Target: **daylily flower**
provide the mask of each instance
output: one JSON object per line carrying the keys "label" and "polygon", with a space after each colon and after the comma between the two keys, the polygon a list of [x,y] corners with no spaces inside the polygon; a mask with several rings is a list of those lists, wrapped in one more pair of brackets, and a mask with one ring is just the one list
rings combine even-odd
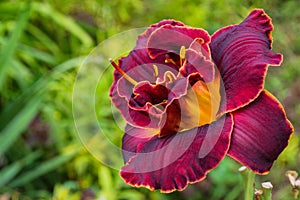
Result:
{"label": "daylily flower", "polygon": [[110,93],[113,103],[118,109],[127,123],[122,142],[123,154],[125,165],[121,170],[120,175],[128,184],[139,187],[143,186],[152,190],[159,189],[163,192],[170,192],[176,190],[183,190],[188,184],[197,182],[205,178],[207,173],[216,167],[226,155],[227,155],[259,174],[268,173],[273,163],[286,146],[293,131],[293,127],[287,118],[282,106],[274,96],[264,89],[264,80],[269,65],[280,65],[282,61],[282,55],[271,51],[273,25],[269,16],[262,9],[254,9],[242,23],[222,28],[210,36],[205,30],[187,26],[180,22],[172,20],[164,20],[151,26],[142,34],[138,38],[135,48],[125,57],[120,58],[116,64],[112,59],[111,64],[115,67],[114,79]]}

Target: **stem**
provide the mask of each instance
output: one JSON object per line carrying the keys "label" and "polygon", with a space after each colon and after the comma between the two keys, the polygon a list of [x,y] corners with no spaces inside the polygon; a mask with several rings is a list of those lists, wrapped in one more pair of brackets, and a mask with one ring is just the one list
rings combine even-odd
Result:
{"label": "stem", "polygon": [[241,174],[243,179],[244,185],[244,192],[245,190],[244,200],[253,200],[254,192],[254,183],[255,175],[252,171],[248,169],[244,166],[240,168],[239,171]]}
{"label": "stem", "polygon": [[248,169],[247,180],[246,186],[245,189],[245,200],[253,200],[254,189],[253,185],[254,187],[254,183],[255,175],[252,171]]}

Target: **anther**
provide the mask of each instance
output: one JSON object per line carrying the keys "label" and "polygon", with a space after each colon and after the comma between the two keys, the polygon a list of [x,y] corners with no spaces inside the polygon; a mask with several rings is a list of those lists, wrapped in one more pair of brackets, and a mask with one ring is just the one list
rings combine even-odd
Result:
{"label": "anther", "polygon": [[156,78],[158,75],[158,69],[157,65],[154,64],[153,67],[154,73]]}
{"label": "anther", "polygon": [[180,66],[182,66],[185,58],[186,51],[185,46],[181,46],[180,51],[179,55],[180,53]]}

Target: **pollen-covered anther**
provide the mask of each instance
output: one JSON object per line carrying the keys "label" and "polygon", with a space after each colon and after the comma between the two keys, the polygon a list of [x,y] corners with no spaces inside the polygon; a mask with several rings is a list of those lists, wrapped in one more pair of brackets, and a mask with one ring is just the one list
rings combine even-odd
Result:
{"label": "pollen-covered anther", "polygon": [[159,76],[158,75],[158,66],[154,64],[153,67],[155,77]]}
{"label": "pollen-covered anther", "polygon": [[180,66],[182,66],[185,60],[186,50],[185,46],[181,46],[180,51]]}

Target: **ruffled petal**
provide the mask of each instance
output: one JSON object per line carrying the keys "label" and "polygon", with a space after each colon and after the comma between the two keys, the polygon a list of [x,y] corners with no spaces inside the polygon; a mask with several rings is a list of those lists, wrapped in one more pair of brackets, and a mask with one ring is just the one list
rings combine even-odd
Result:
{"label": "ruffled petal", "polygon": [[218,165],[227,153],[229,146],[231,133],[233,128],[233,121],[232,116],[228,114],[212,124],[200,127],[174,135],[162,138],[155,136],[148,141],[138,147],[136,151],[136,155],[132,156],[127,163],[121,170],[120,175],[127,183],[138,187],[142,186],[154,190],[159,189],[163,192],[171,192],[175,190],[182,190],[186,187],[188,183],[193,183],[204,179],[207,173]]}
{"label": "ruffled petal", "polygon": [[136,48],[145,48],[147,45],[147,41],[149,37],[153,31],[160,27],[169,24],[167,25],[176,26],[183,26],[185,25],[181,22],[171,19],[167,20],[163,20],[155,24],[153,24],[148,28],[147,28],[145,32],[140,35],[139,36],[137,40]]}
{"label": "ruffled petal", "polygon": [[196,38],[196,40],[195,38],[191,44],[190,43],[189,49],[196,51],[197,53],[204,56],[207,60],[211,60],[211,52],[209,46],[205,45],[204,46],[205,42],[206,41],[201,38]]}
{"label": "ruffled petal", "polygon": [[274,53],[270,51],[272,38],[271,37],[271,32],[273,28],[270,17],[261,9],[254,9],[249,15],[241,24],[226,27],[219,30],[213,34],[210,46],[213,60],[219,69],[224,83],[226,94],[226,98],[222,98],[222,104],[220,109],[220,113],[233,111],[248,104],[256,98],[263,89],[264,81],[268,65],[280,65],[282,60],[282,55]]}
{"label": "ruffled petal", "polygon": [[210,41],[210,37],[208,33],[204,30],[199,28],[195,28],[184,26],[173,26],[169,24],[162,26],[154,31],[150,36],[147,45],[148,51],[151,58],[156,58],[167,53],[175,53],[176,55],[180,55],[180,50],[183,45],[187,49],[193,41],[197,38],[201,38],[202,42],[202,48],[208,52],[209,50],[208,44]]}
{"label": "ruffled petal", "polygon": [[258,98],[247,106],[234,112],[233,111],[234,121],[234,128],[233,130],[230,148],[228,155],[230,156],[249,168],[258,173],[267,173],[270,169],[273,163],[288,144],[289,139],[293,131],[293,127],[286,117],[285,113],[282,106],[275,97],[266,91],[263,91]]}

